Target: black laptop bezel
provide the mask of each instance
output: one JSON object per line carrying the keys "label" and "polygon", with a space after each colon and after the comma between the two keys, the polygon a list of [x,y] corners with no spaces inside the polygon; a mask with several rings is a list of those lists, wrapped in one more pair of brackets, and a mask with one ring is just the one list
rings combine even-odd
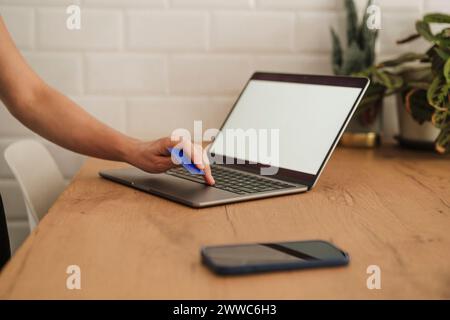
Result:
{"label": "black laptop bezel", "polygon": [[[359,94],[328,151],[317,173],[313,174],[282,168],[278,168],[277,174],[269,177],[298,184],[306,185],[309,189],[315,184],[331,154],[336,146],[346,126],[356,109],[370,82],[369,78],[359,77],[337,76],[298,74],[255,72],[246,84],[221,126],[220,131],[222,131],[230,116],[233,112],[242,95],[245,91],[252,80],[256,80],[284,82],[323,85],[343,87],[349,87],[362,89]],[[213,154],[213,156],[208,149],[209,158],[223,157],[223,165],[232,168],[256,174],[260,174],[260,169],[268,166],[260,163],[255,164],[241,159],[225,157],[221,155]],[[214,143],[212,141],[210,148]]]}

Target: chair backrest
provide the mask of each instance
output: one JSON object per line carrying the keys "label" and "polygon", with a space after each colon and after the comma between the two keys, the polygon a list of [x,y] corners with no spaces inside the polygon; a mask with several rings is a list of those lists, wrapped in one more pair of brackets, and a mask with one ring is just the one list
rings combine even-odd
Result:
{"label": "chair backrest", "polygon": [[5,213],[2,201],[1,194],[0,197],[0,271],[2,268],[10,258],[11,252],[9,239],[7,226]]}
{"label": "chair backrest", "polygon": [[64,179],[54,160],[44,145],[34,140],[22,140],[9,145],[6,149],[4,153],[6,161],[18,182],[20,186],[26,205],[30,229],[31,231],[46,213],[65,187]]}

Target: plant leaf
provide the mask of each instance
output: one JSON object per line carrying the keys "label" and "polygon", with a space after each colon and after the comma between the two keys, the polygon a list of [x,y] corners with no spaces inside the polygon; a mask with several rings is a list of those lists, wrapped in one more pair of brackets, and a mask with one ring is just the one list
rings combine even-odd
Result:
{"label": "plant leaf", "polygon": [[435,147],[437,152],[438,152],[442,154],[447,153],[450,151],[450,126],[448,126],[441,130],[441,131],[436,140]]}
{"label": "plant leaf", "polygon": [[418,89],[413,89],[408,92],[405,99],[405,106],[415,120],[420,124],[421,124],[427,121],[431,121],[432,116],[435,110],[428,104],[427,97],[427,91]]}
{"label": "plant leaf", "polygon": [[441,34],[438,35],[434,37],[434,42],[438,45],[442,47],[446,47],[446,48],[450,47],[450,38],[446,37]]}
{"label": "plant leaf", "polygon": [[377,69],[377,70],[374,71],[374,79],[376,82],[381,84],[390,89],[392,86],[391,80],[385,72]]}
{"label": "plant leaf", "polygon": [[433,125],[437,128],[441,129],[445,128],[448,124],[448,122],[450,119],[450,115],[448,111],[435,111],[432,117],[431,121]]}
{"label": "plant leaf", "polygon": [[433,48],[438,55],[444,60],[450,59],[450,52],[448,52],[443,49],[438,47],[435,47]]}
{"label": "plant leaf", "polygon": [[447,38],[449,38],[450,36],[450,28],[447,28],[443,29],[441,33],[443,34],[441,35]]}
{"label": "plant leaf", "polygon": [[373,65],[375,58],[375,46],[378,35],[378,30],[370,30],[367,26],[367,21],[369,18],[369,14],[367,11],[368,7],[373,4],[373,0],[368,0],[366,7],[364,12],[362,21],[360,23],[358,33],[358,41],[359,47],[365,51],[365,62],[366,66]]}
{"label": "plant leaf", "polygon": [[342,75],[349,75],[366,69],[365,60],[365,51],[361,50],[356,42],[353,42],[348,48],[345,52],[343,59],[342,66],[340,73]]}
{"label": "plant leaf", "polygon": [[358,34],[357,29],[357,15],[355,5],[353,0],[345,0],[345,4],[347,17],[347,42],[349,47],[352,43],[357,41]]}
{"label": "plant leaf", "polygon": [[430,105],[436,109],[440,111],[445,110],[444,106],[449,94],[450,85],[448,85],[443,77],[439,76],[434,78],[427,92],[427,100]]}
{"label": "plant leaf", "polygon": [[420,38],[420,34],[416,33],[417,34],[413,34],[407,37],[396,41],[397,44],[402,44],[410,42],[416,39]]}
{"label": "plant leaf", "polygon": [[335,74],[340,74],[340,69],[342,65],[342,57],[343,53],[342,52],[342,48],[340,40],[338,36],[333,28],[331,28],[332,44],[332,57],[333,69]]}
{"label": "plant leaf", "polygon": [[408,62],[410,62],[423,59],[427,55],[408,52],[410,53],[405,53],[394,59],[388,60],[382,62],[377,66],[382,67],[394,67],[402,64]]}
{"label": "plant leaf", "polygon": [[417,31],[422,37],[431,42],[434,42],[435,40],[433,33],[431,31],[429,24],[423,21],[417,21],[416,24],[416,29]]}
{"label": "plant leaf", "polygon": [[371,1],[372,0],[369,0],[367,4],[366,9],[363,13],[363,18],[359,24],[357,30],[357,38],[358,44],[361,49],[366,47],[369,44],[365,41],[367,40],[365,37],[365,32],[368,28],[367,29],[366,22],[368,17],[367,12],[367,6],[369,6]]}
{"label": "plant leaf", "polygon": [[443,73],[446,80],[447,84],[450,84],[450,58],[448,58],[444,66],[444,68]]}
{"label": "plant leaf", "polygon": [[450,15],[439,13],[429,13],[431,14],[426,14],[423,19],[424,22],[431,23],[450,23]]}
{"label": "plant leaf", "polygon": [[386,75],[390,78],[391,85],[390,89],[389,87],[390,91],[395,91],[403,87],[404,83],[403,77],[402,77],[399,75],[386,71]]}
{"label": "plant leaf", "polygon": [[431,63],[431,70],[432,68],[434,74],[436,75],[441,74],[442,71],[444,66],[445,61],[438,53],[435,49],[440,47],[436,45],[435,45],[427,51],[427,54]]}

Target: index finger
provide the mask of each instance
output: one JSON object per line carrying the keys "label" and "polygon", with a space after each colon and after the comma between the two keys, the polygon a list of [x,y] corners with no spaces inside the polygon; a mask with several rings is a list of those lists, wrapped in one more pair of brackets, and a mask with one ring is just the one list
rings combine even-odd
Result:
{"label": "index finger", "polygon": [[184,153],[198,169],[203,170],[205,182],[209,185],[214,185],[215,181],[212,175],[211,169],[209,164],[209,160],[206,154],[203,149],[200,145],[194,144],[189,140],[183,140],[174,147],[182,149]]}
{"label": "index finger", "polygon": [[215,183],[215,181],[212,175],[211,168],[209,164],[205,164],[204,171],[205,175],[204,176],[205,182],[210,185],[214,185]]}

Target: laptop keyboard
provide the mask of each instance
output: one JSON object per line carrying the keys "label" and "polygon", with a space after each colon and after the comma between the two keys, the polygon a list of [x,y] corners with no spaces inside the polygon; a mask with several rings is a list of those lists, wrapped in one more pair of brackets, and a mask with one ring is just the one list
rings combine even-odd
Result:
{"label": "laptop keyboard", "polygon": [[[211,170],[216,183],[213,187],[231,192],[242,195],[255,193],[272,191],[282,189],[292,188],[296,187],[293,185],[255,175],[245,173],[238,171],[227,169],[220,166],[212,166]],[[195,175],[190,173],[181,167],[177,167],[166,172],[166,174],[200,183],[204,183],[203,175]]]}

